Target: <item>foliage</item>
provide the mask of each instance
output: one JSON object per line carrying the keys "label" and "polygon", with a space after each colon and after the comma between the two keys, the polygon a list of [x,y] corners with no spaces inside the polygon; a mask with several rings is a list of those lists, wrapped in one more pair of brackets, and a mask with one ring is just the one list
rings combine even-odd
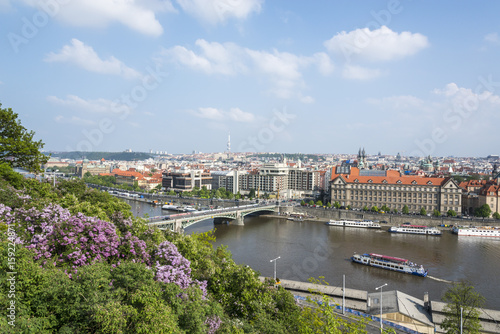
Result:
{"label": "foliage", "polygon": [[393,213],[397,214],[398,212],[398,211],[395,207],[393,210]]}
{"label": "foliage", "polygon": [[409,209],[407,205],[404,205],[402,211],[403,214],[409,214]]}
{"label": "foliage", "polygon": [[30,171],[35,172],[42,171],[41,166],[47,162],[49,157],[40,152],[44,145],[41,140],[37,141],[33,139],[35,133],[26,129],[22,126],[17,114],[10,108],[3,108],[0,102],[0,163],[5,163],[13,167],[17,167],[24,168]]}
{"label": "foliage", "polygon": [[456,217],[457,215],[457,214],[453,209],[452,211],[451,209],[447,211],[447,216],[452,217]]}
{"label": "foliage", "polygon": [[427,215],[427,212],[425,208],[423,206],[420,211],[420,215],[424,215],[423,216]]}
{"label": "foliage", "polygon": [[385,212],[391,212],[391,210],[388,206],[384,204],[380,209]]}
{"label": "foliage", "polygon": [[307,203],[303,200],[301,200],[300,204],[301,206],[305,206],[306,204]]}
{"label": "foliage", "polygon": [[323,204],[321,200],[318,200],[315,204],[318,206],[323,206]]}
{"label": "foliage", "polygon": [[494,212],[492,216],[494,218],[498,220],[500,220],[500,213],[496,212]]}
{"label": "foliage", "polygon": [[327,208],[331,208],[332,206],[331,202],[328,202],[326,205]]}
{"label": "foliage", "polygon": [[366,205],[364,206],[363,206],[362,210],[365,211],[369,211],[369,209]]}
{"label": "foliage", "polygon": [[492,211],[491,210],[490,206],[488,204],[484,204],[480,207],[475,209],[474,214],[477,217],[481,217],[486,218],[490,216]]}
{"label": "foliage", "polygon": [[436,217],[439,217],[441,214],[439,210],[435,209],[434,208],[433,213],[432,215]]}
{"label": "foliage", "polygon": [[339,209],[341,206],[339,202],[337,201],[335,202],[334,202],[333,206],[337,209]]}
{"label": "foliage", "polygon": [[255,189],[251,188],[253,189],[250,189],[248,196],[250,199],[254,198],[256,196],[256,192]]}
{"label": "foliage", "polygon": [[311,199],[308,203],[308,205],[312,206],[315,205],[314,201],[312,200]]}
{"label": "foliage", "polygon": [[369,210],[373,212],[378,212],[379,210],[380,209],[376,206],[371,206],[373,207]]}
{"label": "foliage", "polygon": [[447,290],[442,298],[443,302],[447,303],[444,309],[446,316],[441,326],[445,329],[447,333],[460,333],[460,319],[463,318],[463,328],[465,333],[480,333],[481,327],[479,319],[479,313],[478,309],[484,305],[485,298],[478,293],[470,283],[466,282],[460,282],[455,284]]}

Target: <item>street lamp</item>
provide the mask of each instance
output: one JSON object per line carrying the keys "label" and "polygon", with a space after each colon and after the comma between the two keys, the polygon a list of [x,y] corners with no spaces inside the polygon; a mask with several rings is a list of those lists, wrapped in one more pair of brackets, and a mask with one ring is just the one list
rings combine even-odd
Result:
{"label": "street lamp", "polygon": [[279,255],[277,258],[270,260],[270,262],[274,262],[274,281],[276,284],[276,260],[281,258],[280,257]]}
{"label": "street lamp", "polygon": [[380,328],[381,334],[383,331],[382,312],[382,291],[383,287],[387,286],[388,285],[386,282],[385,284],[374,289],[379,290],[380,288]]}
{"label": "street lamp", "polygon": [[60,170],[56,170],[54,171],[53,169],[53,185],[55,188],[55,173],[59,171]]}

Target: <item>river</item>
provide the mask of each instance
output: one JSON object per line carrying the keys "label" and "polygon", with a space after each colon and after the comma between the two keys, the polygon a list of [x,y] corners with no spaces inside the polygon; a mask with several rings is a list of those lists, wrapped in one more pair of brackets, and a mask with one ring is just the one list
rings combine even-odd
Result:
{"label": "river", "polygon": [[[375,287],[388,283],[387,290],[398,290],[421,299],[427,291],[431,300],[439,301],[451,282],[466,280],[473,284],[477,291],[486,297],[486,308],[500,310],[500,288],[496,282],[500,274],[500,239],[488,239],[477,237],[459,237],[446,230],[441,237],[387,233],[386,229],[376,230],[328,226],[323,222],[297,222],[271,217],[246,217],[244,226],[230,225],[215,225],[216,246],[223,245],[227,246],[236,262],[248,265],[265,276],[273,277],[274,265],[269,260],[280,257],[276,262],[277,277],[305,282],[310,277],[324,276],[324,280],[334,286],[341,286],[344,274],[346,278],[346,287],[375,293]],[[429,272],[429,277],[424,278],[361,265],[353,263],[350,259],[354,252],[361,253],[375,253],[406,258],[425,267]],[[151,216],[161,214],[161,208],[130,201],[134,214],[142,216],[146,213]],[[185,233],[204,232],[214,228],[213,222],[209,220],[195,225],[186,229]]]}

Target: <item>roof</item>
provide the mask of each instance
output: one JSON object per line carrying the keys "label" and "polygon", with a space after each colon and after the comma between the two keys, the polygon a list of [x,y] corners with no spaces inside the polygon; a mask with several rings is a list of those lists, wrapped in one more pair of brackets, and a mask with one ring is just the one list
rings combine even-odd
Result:
{"label": "roof", "polygon": [[445,184],[450,178],[442,178],[422,177],[414,175],[407,175],[409,176],[401,175],[398,171],[392,170],[386,171],[386,176],[361,176],[358,168],[352,166],[350,174],[337,174],[332,172],[332,181],[340,177],[347,183],[359,183],[363,184],[367,183],[380,184],[387,184],[420,185],[430,185],[441,186]]}

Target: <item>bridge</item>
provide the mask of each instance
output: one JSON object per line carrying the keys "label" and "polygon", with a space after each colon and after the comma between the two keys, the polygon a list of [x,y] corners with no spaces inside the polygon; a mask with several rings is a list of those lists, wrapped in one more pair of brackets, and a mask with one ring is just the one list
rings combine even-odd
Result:
{"label": "bridge", "polygon": [[277,212],[280,208],[275,204],[272,205],[264,203],[265,204],[256,204],[225,208],[174,214],[149,218],[147,224],[156,226],[160,229],[166,229],[179,232],[192,225],[207,219],[213,219],[233,221],[237,225],[243,225],[245,216],[259,212]]}

